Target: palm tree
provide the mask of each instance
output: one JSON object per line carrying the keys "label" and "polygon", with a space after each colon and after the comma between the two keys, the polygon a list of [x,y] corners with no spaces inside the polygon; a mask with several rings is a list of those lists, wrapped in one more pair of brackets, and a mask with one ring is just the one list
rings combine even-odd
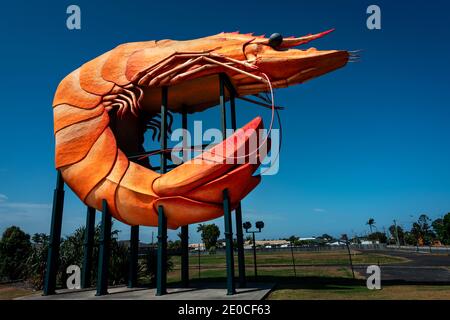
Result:
{"label": "palm tree", "polygon": [[375,220],[373,218],[369,218],[369,219],[366,224],[369,225],[370,231],[372,234],[372,229],[375,225]]}

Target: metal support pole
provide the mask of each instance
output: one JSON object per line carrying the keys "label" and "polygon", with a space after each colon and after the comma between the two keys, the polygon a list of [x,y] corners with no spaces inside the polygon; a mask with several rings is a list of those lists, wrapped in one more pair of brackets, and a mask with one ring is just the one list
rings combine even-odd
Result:
{"label": "metal support pole", "polygon": [[226,113],[225,94],[225,75],[221,74],[219,76],[219,84],[220,100],[221,114],[221,118],[222,132],[223,138],[225,141],[226,135],[226,127],[227,129],[226,120]]}
{"label": "metal support pole", "polygon": [[96,209],[88,206],[86,216],[86,223],[84,239],[83,262],[82,272],[81,277],[81,288],[87,288],[91,287],[92,262],[93,256],[92,258],[94,241],[95,227],[95,221]]}
{"label": "metal support pole", "polygon": [[[236,226],[237,248],[238,259],[239,281],[239,285],[242,289],[246,287],[245,264],[244,245],[243,234],[242,217],[242,213],[241,204],[240,201],[235,211]],[[233,88],[229,88],[230,94],[230,101],[231,125],[233,130],[236,130],[237,126],[236,121],[235,100],[235,96]]]}
{"label": "metal support pole", "polygon": [[[181,280],[183,287],[189,287],[189,227],[190,226],[186,225],[181,227]],[[183,141],[183,161],[186,161],[188,157],[184,157],[188,149],[186,131],[188,127],[187,120],[187,114],[186,110],[183,110],[182,115],[182,129],[184,130]]]}
{"label": "metal support pole", "polygon": [[253,250],[254,266],[254,277],[256,281],[257,279],[257,269],[256,252],[256,247],[255,236],[255,232],[252,232],[253,238]]}
{"label": "metal support pole", "polygon": [[111,241],[111,237],[112,217],[109,211],[108,205],[106,200],[102,200],[102,213],[101,230],[99,242],[99,249],[97,281],[97,287],[96,296],[99,296],[108,294],[108,278],[109,260],[111,247],[110,245]]}
{"label": "metal support pole", "polygon": [[46,271],[44,283],[43,294],[48,295],[55,294],[56,285],[57,267],[59,255],[62,221],[64,201],[64,182],[60,171],[58,170],[57,175],[56,187],[54,191],[50,236],[48,248],[48,254]]}
{"label": "metal support pole", "polygon": [[198,250],[198,277],[200,280],[201,276],[201,254],[200,250],[201,246],[201,243],[199,243]]}
{"label": "metal support pole", "polygon": [[188,148],[189,148],[187,138],[188,138],[187,134],[188,136],[187,129],[188,131],[187,115],[187,111],[184,109],[183,108],[182,115],[182,119],[183,139],[183,145],[182,143],[183,149],[183,153],[182,157],[183,161],[184,162],[188,160],[192,154],[189,150],[189,157],[187,156]]}
{"label": "metal support pole", "polygon": [[234,271],[234,256],[232,232],[232,222],[230,206],[229,195],[227,188],[223,192],[223,199],[224,221],[225,228],[226,250],[226,255],[227,277],[227,295],[231,295],[235,294]]}
{"label": "metal support pole", "polygon": [[188,225],[186,225],[181,227],[181,251],[182,249],[181,258],[181,279],[183,287],[189,287],[189,256],[188,237],[189,239],[188,233],[189,233],[188,229],[189,229]]}
{"label": "metal support pole", "polygon": [[167,220],[165,216],[163,206],[158,206],[158,245],[157,268],[157,288],[156,295],[159,296],[166,294],[167,270]]}
{"label": "metal support pole", "polygon": [[161,152],[160,165],[160,173],[162,174],[166,173],[167,161],[166,153],[165,151],[167,148],[167,115],[168,93],[168,88],[166,87],[162,87],[161,94],[161,125],[160,129],[161,133],[161,139],[160,144],[161,150],[164,150]]}
{"label": "metal support pole", "polygon": [[244,243],[243,237],[242,216],[241,203],[239,203],[235,211],[236,227],[237,246],[238,260],[239,280],[239,284],[240,288],[245,288],[246,286],[245,266]]}
{"label": "metal support pole", "polygon": [[133,288],[137,286],[137,266],[138,262],[139,240],[139,226],[137,225],[135,226],[131,226],[130,243],[130,248],[129,246],[130,251],[129,260],[129,269],[128,284],[128,288]]}
{"label": "metal support pole", "polygon": [[[158,296],[166,294],[167,274],[167,219],[164,213],[163,207],[159,205],[158,210],[158,244],[157,267],[157,288],[156,295]],[[168,87],[162,87],[161,94],[161,126],[160,130],[161,134],[161,150],[164,150],[161,154],[160,173],[162,174],[166,173],[166,155],[165,151],[167,148],[167,115],[168,93]]]}
{"label": "metal support pole", "polygon": [[[232,220],[229,196],[228,190],[226,188],[223,192],[223,199],[224,221],[225,230],[226,248],[226,255],[227,277],[227,295],[231,295],[235,294],[234,271],[234,252],[233,248],[232,227]],[[219,87],[220,97],[221,115],[222,131],[223,139],[226,140],[226,131],[227,127],[226,120],[225,88],[226,79],[226,75],[220,73],[219,78]]]}

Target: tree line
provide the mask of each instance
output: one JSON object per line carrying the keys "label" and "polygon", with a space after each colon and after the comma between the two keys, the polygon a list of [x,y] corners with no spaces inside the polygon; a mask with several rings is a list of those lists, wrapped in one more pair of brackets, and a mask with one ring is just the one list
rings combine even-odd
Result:
{"label": "tree line", "polygon": [[448,213],[441,218],[438,218],[432,221],[426,214],[421,214],[417,221],[413,223],[410,230],[405,230],[400,226],[392,225],[388,228],[392,239],[399,242],[400,245],[416,245],[420,246],[425,245],[431,245],[435,244],[450,245],[450,213]]}
{"label": "tree line", "polygon": [[378,241],[381,243],[386,243],[402,245],[412,245],[416,246],[431,245],[450,245],[450,213],[448,213],[441,218],[438,218],[434,220],[431,219],[425,214],[420,215],[417,221],[413,222],[410,230],[406,230],[395,223],[388,227],[388,234],[378,231],[373,232],[374,227],[376,229],[375,219],[371,218],[365,224],[369,226],[371,233],[367,236],[367,240]]}
{"label": "tree line", "polygon": [[[36,233],[31,236],[16,226],[11,226],[4,231],[0,240],[0,282],[23,281],[38,291],[43,288],[48,254],[49,235],[44,233]],[[61,288],[65,286],[68,275],[65,270],[71,265],[82,266],[85,234],[85,227],[80,227],[71,234],[62,238],[61,240],[57,274],[57,286]],[[129,246],[124,242],[118,240],[119,231],[113,228],[111,234],[111,252],[109,264],[109,285],[125,284],[128,280],[129,254]],[[138,278],[142,284],[154,284],[156,273],[156,249],[150,246],[150,250],[146,250],[144,255],[140,254],[138,261]],[[206,248],[210,253],[214,253],[218,245],[218,239],[221,232],[216,224],[200,224],[197,230],[201,235],[202,240]],[[92,261],[93,265],[91,276],[91,283],[95,285],[97,276],[98,258],[100,231],[100,224],[95,227]],[[176,251],[181,249],[181,240],[168,240],[168,249]],[[173,264],[169,255],[167,268],[169,272],[173,269]]]}
{"label": "tree line", "polygon": [[[26,282],[31,287],[38,290],[43,288],[47,259],[49,240],[49,235],[42,233],[37,233],[31,236],[16,226],[11,226],[4,231],[0,240],[0,282],[14,281],[19,280]],[[85,227],[80,227],[71,234],[62,238],[61,241],[57,275],[57,286],[61,288],[65,286],[68,275],[65,270],[71,265],[82,266],[85,232]],[[109,285],[125,284],[128,280],[129,254],[129,248],[125,243],[118,241],[119,230],[113,229],[111,233],[111,252],[109,264]],[[156,272],[156,250],[151,250],[138,260],[138,279],[151,284],[154,283]],[[100,233],[100,224],[95,229],[92,261],[93,267],[91,275],[91,283],[96,284]],[[168,271],[172,270],[174,264],[168,258]],[[172,247],[178,244],[171,244]]]}

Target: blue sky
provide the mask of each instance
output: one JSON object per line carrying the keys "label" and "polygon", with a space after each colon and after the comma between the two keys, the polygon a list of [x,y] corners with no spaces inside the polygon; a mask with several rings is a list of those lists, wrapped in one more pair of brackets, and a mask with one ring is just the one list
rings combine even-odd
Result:
{"label": "blue sky", "polygon": [[[333,73],[299,86],[276,91],[276,103],[287,108],[282,112],[283,142],[280,158],[280,171],[277,175],[264,177],[260,186],[243,201],[244,221],[265,220],[266,227],[261,237],[311,236],[326,233],[336,235],[368,232],[364,222],[373,216],[379,229],[388,227],[394,218],[407,227],[424,212],[434,219],[450,211],[450,114],[448,80],[450,72],[450,57],[448,15],[450,5],[444,1],[315,1],[197,1],[190,3],[183,1],[36,1],[32,3],[21,0],[2,4],[0,24],[2,48],[0,52],[2,98],[0,124],[0,231],[12,224],[19,225],[29,233],[49,231],[52,196],[55,182],[53,124],[51,103],[56,86],[65,75],[83,63],[123,42],[160,39],[189,39],[226,31],[254,32],[259,35],[279,32],[285,35],[300,35],[322,31],[334,27],[336,32],[313,43],[319,49],[363,49],[361,60]],[[66,198],[63,235],[69,233],[84,222],[85,208],[68,189]],[[371,31],[366,28],[366,7],[371,4],[380,5],[382,12],[382,30]],[[66,7],[71,4],[79,5],[82,13],[81,30],[71,31],[66,28]],[[238,111],[238,126],[260,114],[268,123],[270,111],[243,105]],[[216,108],[204,115],[213,126],[218,124]],[[141,241],[149,241],[155,228],[142,228]],[[129,228],[116,222],[123,238],[129,237]],[[191,241],[197,241],[198,235],[191,231]],[[170,237],[175,238],[176,232],[170,231]],[[222,226],[222,218],[214,222]]]}

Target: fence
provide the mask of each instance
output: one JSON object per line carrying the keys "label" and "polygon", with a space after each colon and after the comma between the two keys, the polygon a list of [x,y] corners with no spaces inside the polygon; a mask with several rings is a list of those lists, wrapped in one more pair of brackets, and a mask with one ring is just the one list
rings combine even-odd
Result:
{"label": "fence", "polygon": [[[295,247],[261,248],[257,248],[257,256],[256,260],[258,277],[299,276],[316,276],[320,274],[340,275],[347,277],[352,277],[352,271],[349,254],[346,246],[293,246]],[[206,251],[191,251],[189,255],[190,277],[192,279],[213,280],[226,277],[226,257],[224,249],[217,249],[215,253],[211,254]],[[168,275],[169,281],[176,282],[180,280],[179,276],[181,265],[181,260],[175,249],[170,255],[173,266],[173,270]],[[245,249],[245,258],[246,274],[249,280],[253,280],[255,276],[254,267],[253,253],[252,249]],[[359,258],[361,254],[352,248],[351,249],[352,259],[357,263],[361,262]],[[373,259],[375,265],[378,261]]]}
{"label": "fence", "polygon": [[[450,247],[433,247],[399,246],[380,244],[351,244],[348,251],[346,245],[307,245],[287,247],[257,247],[256,252],[257,274],[260,279],[271,277],[268,281],[277,281],[276,277],[324,277],[330,279],[334,277],[353,278],[352,265],[354,270],[364,273],[366,265],[389,265],[389,267],[382,267],[390,270],[407,267],[411,272],[409,278],[416,279],[415,270],[416,266],[408,266],[404,264],[405,260],[399,256],[410,253],[439,253],[450,256]],[[226,257],[224,249],[218,248],[213,255],[206,251],[189,251],[189,276],[191,280],[214,281],[222,281],[226,276]],[[173,268],[168,275],[169,282],[177,282],[181,280],[180,275],[181,263],[180,250],[170,249],[167,254],[171,257]],[[255,278],[254,270],[253,248],[245,248],[245,257],[246,273],[250,282]],[[139,255],[141,259],[154,249],[148,247],[140,249]],[[423,265],[420,270],[423,272]],[[238,274],[236,266],[236,275]]]}
{"label": "fence", "polygon": [[434,246],[403,246],[389,245],[385,248],[392,250],[397,250],[410,252],[431,253],[446,254],[450,255],[450,246],[438,246],[440,247]]}

